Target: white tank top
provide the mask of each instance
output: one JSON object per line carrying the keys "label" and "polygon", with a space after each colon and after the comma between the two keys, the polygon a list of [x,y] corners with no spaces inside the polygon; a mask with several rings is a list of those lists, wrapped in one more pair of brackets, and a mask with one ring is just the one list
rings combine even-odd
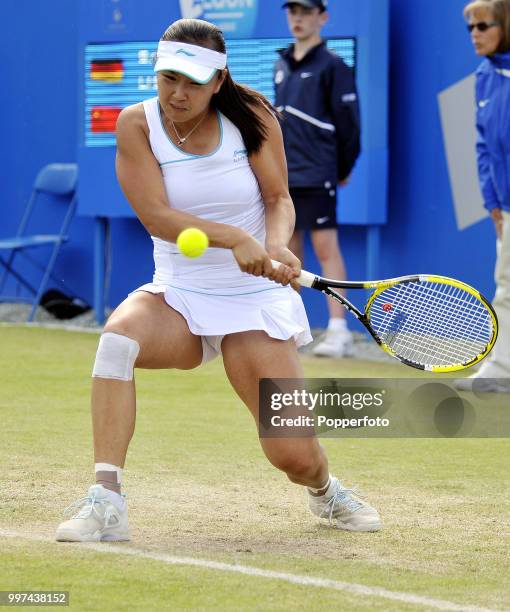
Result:
{"label": "white tank top", "polygon": [[[194,155],[181,150],[170,139],[163,125],[158,101],[156,97],[143,102],[150,135],[150,146],[160,165],[170,207],[183,211],[209,221],[232,225],[241,228],[264,244],[265,238],[265,220],[264,207],[257,180],[250,166],[246,149],[240,132],[236,126],[221,113],[217,113],[220,130],[219,146],[209,155]],[[266,279],[241,272],[230,249],[208,248],[201,258],[191,259],[181,255],[175,244],[153,236],[155,271],[152,282],[215,294],[240,294],[280,288],[280,286]]]}

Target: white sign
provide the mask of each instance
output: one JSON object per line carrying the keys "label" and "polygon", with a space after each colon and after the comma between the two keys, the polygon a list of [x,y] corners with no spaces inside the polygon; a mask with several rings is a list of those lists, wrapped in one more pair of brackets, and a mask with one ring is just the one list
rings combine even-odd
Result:
{"label": "white sign", "polygon": [[487,217],[488,213],[484,207],[479,185],[476,157],[475,96],[475,76],[471,75],[439,93],[438,99],[449,174],[458,229],[462,230],[474,224]]}

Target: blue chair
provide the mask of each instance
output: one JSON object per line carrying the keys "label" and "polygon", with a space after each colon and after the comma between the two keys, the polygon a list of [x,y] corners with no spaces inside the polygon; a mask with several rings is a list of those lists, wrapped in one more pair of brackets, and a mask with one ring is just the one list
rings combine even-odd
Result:
{"label": "blue chair", "polygon": [[[67,232],[75,212],[77,203],[76,192],[78,172],[76,164],[53,163],[42,168],[36,178],[33,190],[17,231],[16,236],[8,238],[0,239],[0,265],[4,268],[0,284],[0,302],[27,302],[33,305],[27,320],[32,321],[50,277],[54,278],[52,274],[56,259],[61,247],[68,239]],[[28,232],[29,221],[36,205],[48,196],[56,196],[50,199],[68,207],[63,212],[63,220],[56,234],[32,234]],[[37,289],[17,270],[13,266],[15,258],[20,254],[25,256],[44,273]],[[33,297],[3,296],[3,290],[9,276],[14,278],[29,291]],[[51,248],[50,256],[45,266],[30,257],[28,251],[42,247]],[[1,255],[4,251],[8,253],[5,258]]]}

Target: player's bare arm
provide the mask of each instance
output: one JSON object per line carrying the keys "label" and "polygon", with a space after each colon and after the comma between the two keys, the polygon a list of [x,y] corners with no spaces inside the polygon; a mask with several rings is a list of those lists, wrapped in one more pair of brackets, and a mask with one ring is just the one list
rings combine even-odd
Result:
{"label": "player's bare arm", "polygon": [[250,163],[258,182],[265,207],[266,225],[266,249],[271,258],[286,264],[287,268],[282,267],[279,271],[265,271],[265,275],[279,282],[288,282],[299,275],[301,267],[299,259],[293,255],[287,246],[294,230],[295,216],[294,207],[288,189],[287,167],[281,129],[276,117],[265,108],[261,108],[256,111],[264,122],[267,132],[267,137],[259,151],[250,156]]}
{"label": "player's bare arm", "polygon": [[125,108],[120,114],[117,123],[117,145],[116,168],[117,176],[124,194],[141,222],[151,235],[174,243],[181,231],[189,227],[197,227],[207,234],[211,246],[238,250],[243,254],[244,260],[258,259],[262,256],[257,248],[257,243],[243,230],[229,225],[211,222],[172,208],[168,201],[159,165],[150,148],[148,128],[142,103]]}

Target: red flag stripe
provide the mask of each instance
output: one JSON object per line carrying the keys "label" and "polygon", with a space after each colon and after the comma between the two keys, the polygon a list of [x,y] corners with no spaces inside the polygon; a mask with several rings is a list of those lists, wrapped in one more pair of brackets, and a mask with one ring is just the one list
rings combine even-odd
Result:
{"label": "red flag stripe", "polygon": [[91,131],[94,133],[104,133],[106,132],[111,133],[115,132],[117,119],[122,109],[119,107],[111,107],[99,106],[91,108]]}

